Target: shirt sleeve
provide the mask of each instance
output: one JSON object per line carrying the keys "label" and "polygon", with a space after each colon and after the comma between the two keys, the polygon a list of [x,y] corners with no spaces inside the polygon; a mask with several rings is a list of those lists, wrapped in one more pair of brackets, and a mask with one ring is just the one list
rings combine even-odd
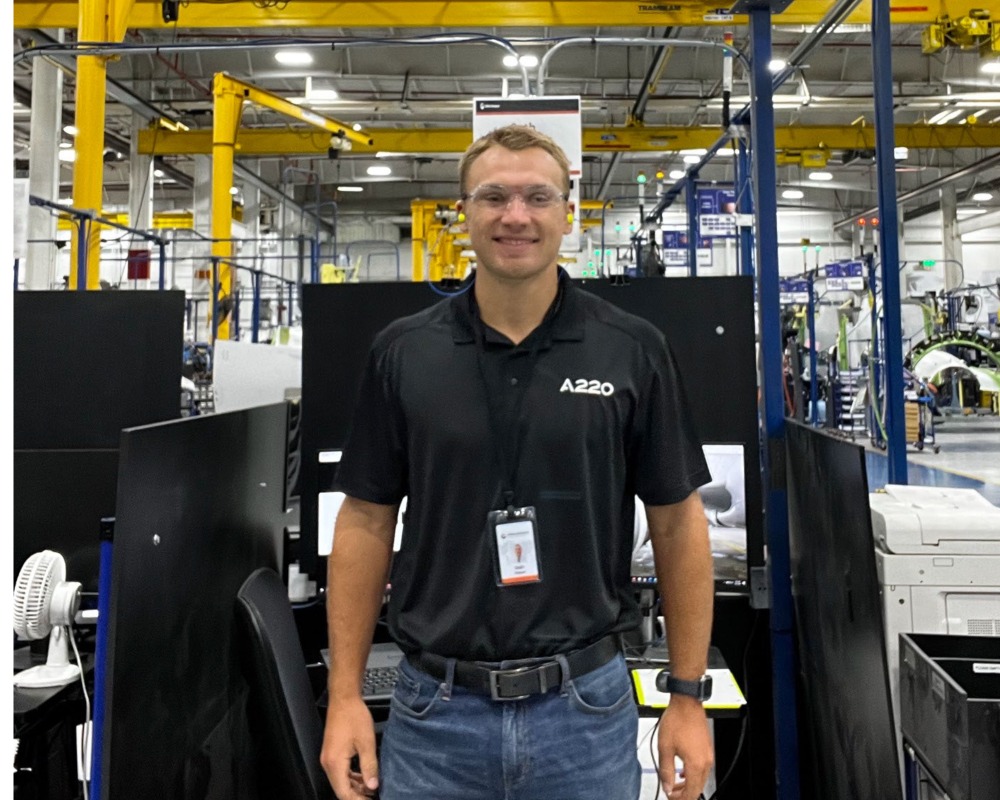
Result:
{"label": "shirt sleeve", "polygon": [[352,497],[378,504],[393,505],[401,501],[407,492],[408,479],[405,428],[405,421],[398,398],[392,388],[389,350],[376,340],[369,353],[359,389],[347,443],[334,480],[334,488]]}
{"label": "shirt sleeve", "polygon": [[694,423],[677,364],[667,342],[660,335],[657,347],[647,354],[649,373],[636,412],[631,451],[631,462],[637,495],[646,505],[666,505],[682,501],[700,486],[712,480]]}

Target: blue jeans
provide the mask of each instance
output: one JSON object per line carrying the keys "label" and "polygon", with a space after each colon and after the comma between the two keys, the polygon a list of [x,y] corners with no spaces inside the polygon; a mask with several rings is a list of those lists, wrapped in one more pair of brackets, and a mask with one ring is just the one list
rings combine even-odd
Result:
{"label": "blue jeans", "polygon": [[380,800],[637,800],[640,790],[641,770],[636,751],[638,715],[624,658],[619,654],[604,666],[575,679],[564,679],[561,686],[522,701],[495,701],[486,695],[438,680],[403,660],[380,747]]}

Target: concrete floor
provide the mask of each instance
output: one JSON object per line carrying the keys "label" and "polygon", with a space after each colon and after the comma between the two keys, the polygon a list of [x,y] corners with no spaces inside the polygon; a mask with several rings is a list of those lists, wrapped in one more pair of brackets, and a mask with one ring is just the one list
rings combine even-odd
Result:
{"label": "concrete floor", "polygon": [[[933,435],[935,444],[939,446],[939,452],[934,453],[928,435],[923,451],[910,447],[907,454],[908,482],[912,485],[927,485],[975,488],[995,505],[1000,505],[1000,416],[948,416],[935,419]],[[887,479],[887,461],[883,453],[868,448],[867,461],[870,488],[874,490],[884,485]]]}

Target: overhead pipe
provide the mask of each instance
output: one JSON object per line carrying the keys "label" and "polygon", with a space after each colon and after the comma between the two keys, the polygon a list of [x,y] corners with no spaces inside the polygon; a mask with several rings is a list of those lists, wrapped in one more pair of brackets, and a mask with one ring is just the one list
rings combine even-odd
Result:
{"label": "overhead pipe", "polygon": [[[629,121],[641,121],[644,115],[652,89],[653,84],[659,79],[671,51],[669,47],[664,46],[659,48],[638,92],[629,115]],[[615,171],[622,157],[622,152],[615,152],[610,160],[609,164],[596,195],[596,199],[603,199],[611,185]],[[667,39],[673,29],[668,27],[663,38]],[[542,84],[540,79],[539,92],[542,93]]]}
{"label": "overhead pipe", "polygon": [[[779,89],[820,43],[827,33],[839,24],[860,4],[861,0],[839,0],[835,6],[831,8],[812,32],[802,41],[789,58],[787,67],[772,78],[772,93]],[[731,126],[708,150],[698,163],[689,167],[687,171],[696,176],[700,171],[736,133],[739,127],[745,125],[750,119],[752,103],[746,105],[733,116]],[[683,191],[685,186],[685,180],[680,178],[662,197],[646,219],[650,222],[656,222]],[[741,63],[747,66],[745,57],[741,57]]]}
{"label": "overhead pipe", "polygon": [[[44,55],[52,56],[60,54],[97,56],[154,55],[192,51],[199,53],[214,52],[236,49],[242,51],[275,48],[276,40],[272,38],[260,40],[223,42],[214,41],[204,42],[195,41],[152,44],[124,44],[100,41],[79,41],[71,44],[30,47],[15,53],[13,61],[15,65],[25,60]],[[387,38],[356,41],[329,40],[325,41],[288,39],[281,42],[284,46],[319,47],[334,49],[343,49],[357,47],[396,45],[400,46],[423,45],[491,43],[499,46],[519,59],[519,54],[515,47],[504,39],[487,35],[435,35],[435,36],[400,39]],[[521,72],[523,93],[528,97],[531,93],[527,68],[519,62],[518,66]]]}
{"label": "overhead pipe", "polygon": [[[978,174],[989,168],[1000,165],[1000,152],[947,175],[934,180],[915,189],[897,196],[896,201],[899,206],[911,199],[938,189],[955,181]],[[834,230],[846,226],[855,224],[858,219],[877,213],[879,208],[875,206],[833,223]]]}

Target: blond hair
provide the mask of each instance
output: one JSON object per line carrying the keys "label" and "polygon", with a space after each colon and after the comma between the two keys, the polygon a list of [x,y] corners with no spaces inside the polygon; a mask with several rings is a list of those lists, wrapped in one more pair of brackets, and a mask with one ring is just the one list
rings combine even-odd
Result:
{"label": "blond hair", "polygon": [[570,163],[564,151],[554,139],[530,126],[521,124],[511,124],[491,131],[473,142],[463,155],[459,164],[460,191],[464,194],[466,190],[466,179],[471,166],[477,158],[492,147],[497,146],[513,151],[520,151],[532,148],[542,149],[553,157],[560,167],[563,178],[563,189],[568,192],[570,181],[569,175]]}

